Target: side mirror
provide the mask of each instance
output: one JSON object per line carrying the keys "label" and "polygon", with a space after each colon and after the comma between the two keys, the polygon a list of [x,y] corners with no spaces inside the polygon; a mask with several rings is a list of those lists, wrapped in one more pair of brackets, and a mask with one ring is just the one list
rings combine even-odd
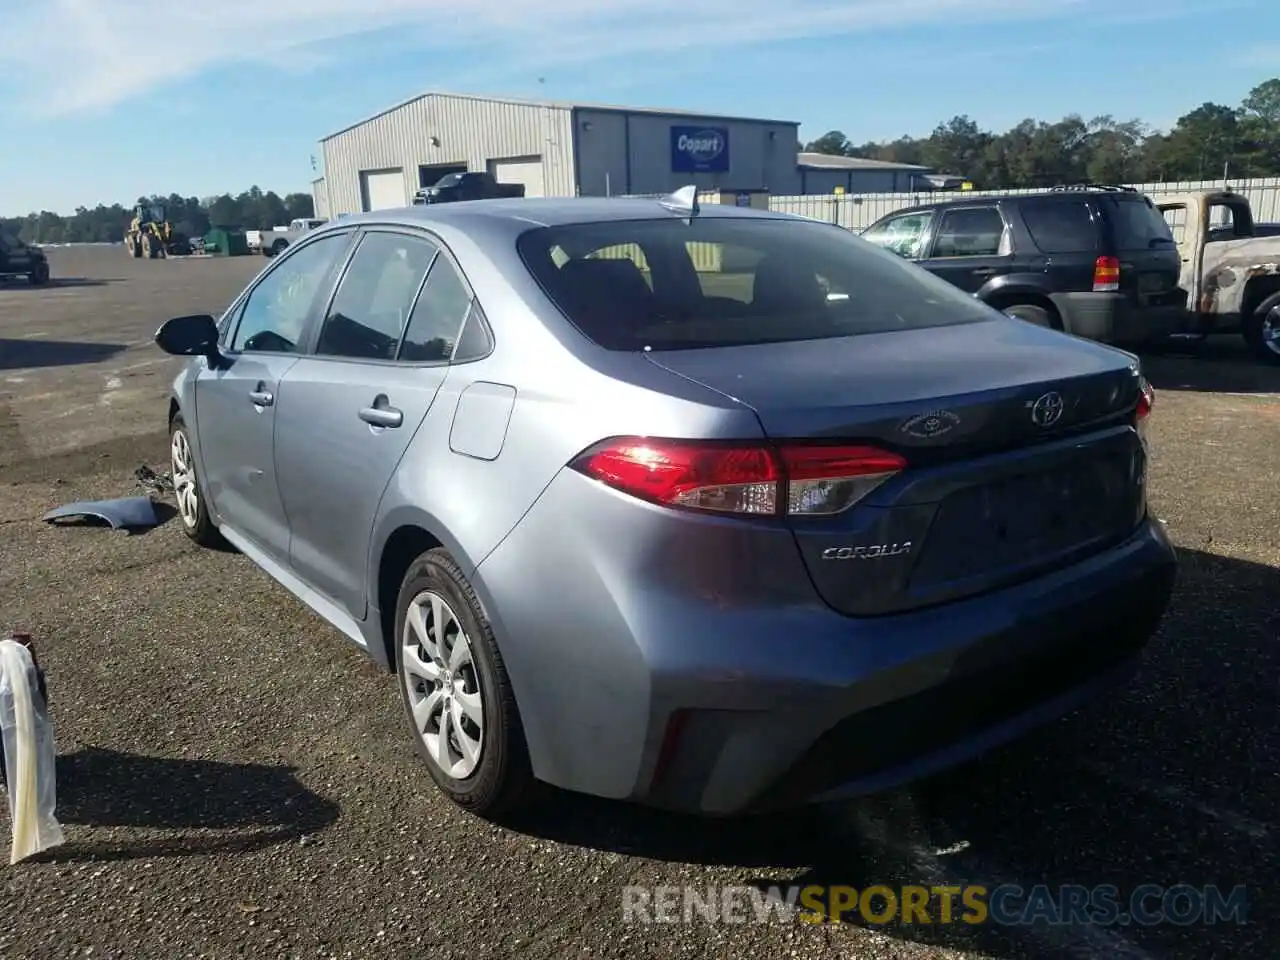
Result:
{"label": "side mirror", "polygon": [[177,356],[200,356],[213,357],[217,355],[217,343],[219,335],[215,319],[209,315],[190,315],[173,318],[167,321],[158,329],[154,337],[154,342],[166,353]]}

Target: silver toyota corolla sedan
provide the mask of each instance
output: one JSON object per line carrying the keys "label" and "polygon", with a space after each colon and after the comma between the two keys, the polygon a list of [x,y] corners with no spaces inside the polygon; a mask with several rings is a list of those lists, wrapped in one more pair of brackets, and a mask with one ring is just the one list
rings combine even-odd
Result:
{"label": "silver toyota corolla sedan", "polygon": [[175,317],[155,335],[163,350],[192,358],[173,385],[169,409],[173,476],[185,532],[202,545],[223,537],[399,678],[407,726],[437,785],[459,805],[490,817],[524,799],[536,783],[708,814],[726,814],[874,792],[964,760],[1065,712],[1132,672],[1168,603],[1175,576],[1175,551],[1147,508],[1144,424],[1154,398],[1131,354],[1005,317],[944,281],[833,226],[795,217],[697,202],[688,191],[666,199],[495,200],[382,211],[342,219],[316,230],[269,265],[221,316]]}

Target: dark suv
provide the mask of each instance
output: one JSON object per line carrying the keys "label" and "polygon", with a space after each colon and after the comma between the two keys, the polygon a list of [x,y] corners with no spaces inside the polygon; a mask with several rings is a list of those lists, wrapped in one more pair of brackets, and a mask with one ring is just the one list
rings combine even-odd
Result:
{"label": "dark suv", "polygon": [[14,235],[0,229],[0,282],[12,277],[26,277],[31,285],[41,285],[49,281],[50,274],[48,260],[42,249],[25,244]]}
{"label": "dark suv", "polygon": [[1186,319],[1186,294],[1178,286],[1181,262],[1175,240],[1163,216],[1144,195],[1130,188],[1085,184],[1020,195],[953,199],[894,212],[866,228],[861,237],[909,259],[1009,315],[1083,337],[1111,343],[1142,343],[1180,331]]}

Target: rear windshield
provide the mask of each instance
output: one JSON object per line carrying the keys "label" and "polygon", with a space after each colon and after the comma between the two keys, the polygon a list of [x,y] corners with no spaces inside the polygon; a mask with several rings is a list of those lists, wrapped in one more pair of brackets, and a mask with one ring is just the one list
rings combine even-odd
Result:
{"label": "rear windshield", "polygon": [[1137,196],[1130,198],[1114,198],[1112,220],[1117,248],[1123,250],[1143,250],[1176,245],[1171,229],[1161,212],[1155,208],[1146,197]]}
{"label": "rear windshield", "polygon": [[600,346],[618,351],[669,350],[835,338],[861,334],[926,328],[991,319],[992,311],[956,287],[838,227],[804,220],[711,217],[689,223],[679,219],[616,221],[537,228],[523,233],[516,243],[521,258],[554,303],[585,336]]}

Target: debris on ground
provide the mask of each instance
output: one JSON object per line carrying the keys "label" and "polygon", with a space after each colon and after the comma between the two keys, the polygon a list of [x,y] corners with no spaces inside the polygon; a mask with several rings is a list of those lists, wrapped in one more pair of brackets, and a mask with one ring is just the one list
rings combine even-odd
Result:
{"label": "debris on ground", "polygon": [[158,473],[147,465],[143,463],[135,472],[135,476],[138,486],[149,489],[161,494],[166,494],[174,491],[174,485],[170,473],[166,471]]}
{"label": "debris on ground", "polygon": [[61,519],[77,518],[82,519],[91,517],[103,520],[113,528],[127,530],[156,527],[160,522],[153,500],[147,495],[99,501],[82,501],[64,505],[46,513],[42,519],[48,522]]}
{"label": "debris on ground", "polygon": [[63,832],[56,816],[56,755],[52,725],[38,677],[38,669],[25,637],[0,641],[0,738],[3,742],[3,771],[7,786],[12,830],[11,865],[64,842]]}

